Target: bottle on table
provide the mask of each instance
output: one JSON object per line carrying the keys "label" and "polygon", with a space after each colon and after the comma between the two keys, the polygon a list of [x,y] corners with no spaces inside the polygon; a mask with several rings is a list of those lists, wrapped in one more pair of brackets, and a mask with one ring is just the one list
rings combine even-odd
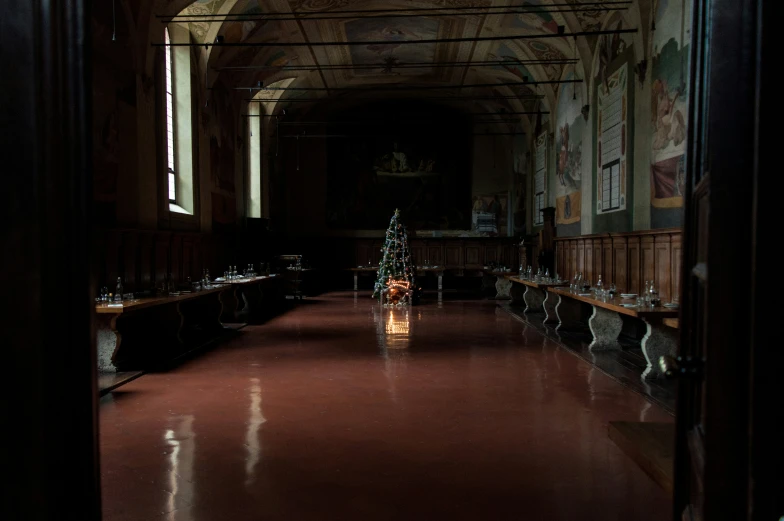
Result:
{"label": "bottle on table", "polygon": [[604,292],[604,286],[601,274],[600,274],[597,281],[596,286],[596,292],[597,296],[603,296]]}
{"label": "bottle on table", "polygon": [[116,290],[114,296],[114,301],[117,302],[122,302],[123,298],[123,287],[122,282],[120,277],[118,277],[117,280]]}
{"label": "bottle on table", "polygon": [[659,305],[660,301],[658,292],[655,288],[654,280],[652,280],[650,285],[649,294],[649,302],[651,307],[655,307]]}

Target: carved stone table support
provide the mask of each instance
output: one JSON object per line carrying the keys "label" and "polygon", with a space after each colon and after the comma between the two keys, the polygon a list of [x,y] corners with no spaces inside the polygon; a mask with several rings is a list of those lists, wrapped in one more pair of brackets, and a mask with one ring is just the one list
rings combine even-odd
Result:
{"label": "carved stone table support", "polygon": [[622,327],[623,323],[621,318],[617,312],[604,309],[597,306],[593,306],[593,313],[589,321],[590,330],[593,336],[593,340],[589,346],[591,351],[596,351],[616,349],[621,349],[618,340]]}
{"label": "carved stone table support", "polygon": [[525,289],[526,287],[521,284],[517,283],[517,284],[513,283],[510,290],[511,304],[516,305],[520,305],[525,303],[524,299]]}
{"label": "carved stone table support", "polygon": [[95,322],[98,365],[99,372],[112,373],[117,372],[117,368],[114,364],[114,358],[120,346],[122,338],[117,328],[117,323],[118,315],[97,314]]}
{"label": "carved stone table support", "polygon": [[505,277],[501,275],[502,276],[497,276],[495,284],[496,294],[496,299],[509,299],[512,286],[512,282]]}
{"label": "carved stone table support", "polygon": [[545,291],[540,289],[529,286],[526,286],[526,290],[524,295],[524,299],[526,306],[525,313],[534,313],[543,311],[543,304],[546,298]]}
{"label": "carved stone table support", "polygon": [[240,310],[240,298],[238,286],[230,285],[225,290],[220,293],[220,299],[223,309],[223,313],[221,317],[221,321],[229,323],[236,322],[238,314]]}
{"label": "carved stone table support", "polygon": [[546,316],[543,323],[548,324],[555,324],[559,322],[559,320],[556,311],[556,307],[558,303],[559,296],[550,291],[546,291],[546,296],[543,305],[545,312]]}
{"label": "carved stone table support", "polygon": [[647,366],[642,375],[642,380],[660,378],[664,376],[659,366],[659,361],[660,357],[665,355],[674,356],[677,350],[678,340],[677,330],[666,326],[658,322],[654,323],[644,318],[647,330],[641,342],[642,351],[647,362]]}

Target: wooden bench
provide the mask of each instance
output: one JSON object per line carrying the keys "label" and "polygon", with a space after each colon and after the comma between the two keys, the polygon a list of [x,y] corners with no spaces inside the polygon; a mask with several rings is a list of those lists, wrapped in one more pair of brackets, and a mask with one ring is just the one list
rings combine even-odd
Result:
{"label": "wooden bench", "polygon": [[609,421],[608,432],[609,438],[647,474],[668,493],[672,493],[673,489],[675,423]]}
{"label": "wooden bench", "polygon": [[506,277],[511,283],[521,285],[526,289],[522,296],[518,296],[514,290],[511,291],[513,303],[516,303],[522,300],[525,304],[525,308],[524,313],[532,313],[544,311],[546,315],[544,323],[553,323],[557,322],[556,311],[555,313],[556,298],[551,294],[554,289],[568,286],[570,284],[566,281],[554,282],[537,282],[513,276]]}
{"label": "wooden bench", "polygon": [[220,297],[227,287],[217,286],[208,289],[175,295],[143,298],[124,302],[120,305],[102,303],[95,305],[98,367],[100,373],[112,373],[143,370],[185,354],[189,350],[214,338],[225,331],[221,321],[222,305]]}
{"label": "wooden bench", "polygon": [[626,300],[619,297],[598,299],[591,295],[577,293],[567,288],[552,288],[551,292],[558,296],[558,302],[554,308],[560,325],[571,325],[582,315],[574,306],[581,302],[592,306],[593,312],[588,322],[593,339],[589,347],[591,351],[621,349],[618,340],[623,324],[620,314],[640,319],[646,324],[647,331],[641,342],[642,351],[648,365],[641,375],[643,379],[663,377],[659,364],[659,358],[664,355],[675,355],[677,343],[676,335],[672,328],[664,325],[663,320],[677,318],[679,310],[658,306],[654,308],[633,306],[636,300],[630,299]]}

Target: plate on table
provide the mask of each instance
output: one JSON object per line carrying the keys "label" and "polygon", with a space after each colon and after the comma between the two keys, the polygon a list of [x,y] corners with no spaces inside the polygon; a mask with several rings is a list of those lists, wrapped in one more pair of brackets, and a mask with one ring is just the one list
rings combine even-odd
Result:
{"label": "plate on table", "polygon": [[585,297],[589,297],[592,296],[592,293],[580,293],[577,295]]}
{"label": "plate on table", "polygon": [[622,306],[626,308],[636,308],[637,306],[636,304],[624,303],[623,302]]}
{"label": "plate on table", "polygon": [[622,299],[628,299],[635,298],[639,295],[631,293],[621,293],[620,295]]}
{"label": "plate on table", "polygon": [[220,277],[214,279],[215,282],[224,282],[226,278]]}
{"label": "plate on table", "polygon": [[676,309],[680,306],[676,303],[666,303],[662,305],[664,306],[664,307],[672,309]]}

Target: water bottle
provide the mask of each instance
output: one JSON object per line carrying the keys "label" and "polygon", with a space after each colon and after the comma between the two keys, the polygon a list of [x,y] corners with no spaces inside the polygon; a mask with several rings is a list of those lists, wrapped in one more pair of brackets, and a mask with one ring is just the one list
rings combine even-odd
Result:
{"label": "water bottle", "polygon": [[123,287],[122,282],[120,277],[118,277],[117,282],[116,289],[114,297],[114,301],[117,302],[122,302],[123,298]]}

